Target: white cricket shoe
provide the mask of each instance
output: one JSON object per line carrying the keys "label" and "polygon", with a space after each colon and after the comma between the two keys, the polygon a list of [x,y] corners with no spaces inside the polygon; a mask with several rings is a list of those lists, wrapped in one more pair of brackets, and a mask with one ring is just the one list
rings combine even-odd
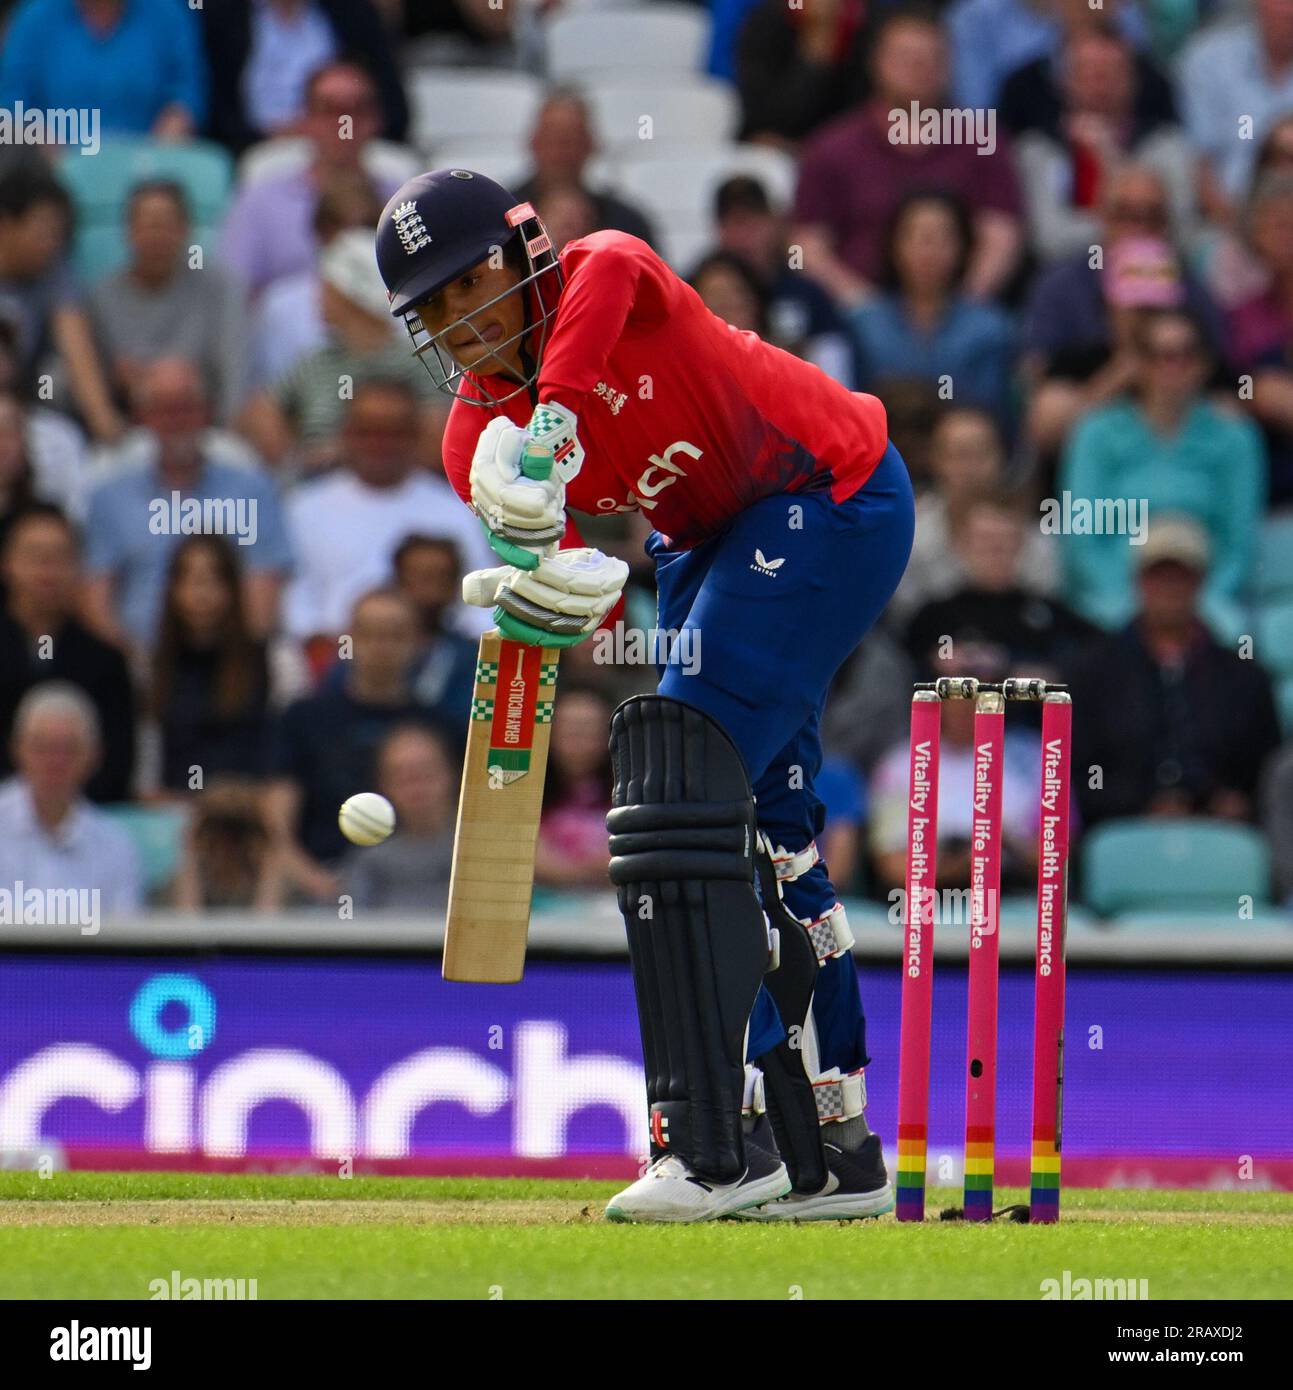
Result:
{"label": "white cricket shoe", "polygon": [[668,1153],[656,1159],[643,1177],[612,1198],[606,1209],[607,1219],[613,1222],[669,1222],[690,1223],[712,1220],[771,1202],[792,1190],[788,1170],[779,1158],[748,1144],[746,1152],[748,1167],[740,1179],[728,1184],[712,1184],[694,1173],[685,1160]]}

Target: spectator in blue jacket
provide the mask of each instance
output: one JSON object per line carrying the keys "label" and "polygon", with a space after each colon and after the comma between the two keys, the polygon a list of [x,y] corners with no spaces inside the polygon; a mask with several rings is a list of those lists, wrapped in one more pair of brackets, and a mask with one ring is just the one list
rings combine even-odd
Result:
{"label": "spectator in blue jacket", "polygon": [[882,391],[887,380],[916,378],[939,387],[941,399],[984,406],[1000,418],[1007,416],[1014,336],[1009,319],[998,307],[968,298],[962,288],[973,237],[970,215],[959,199],[941,192],[914,192],[901,202],[891,223],[884,252],[883,289],[853,313],[852,324],[859,342],[859,377],[864,389]]}
{"label": "spectator in blue jacket", "polygon": [[1135,3],[1088,5],[1086,0],[1070,0],[1065,4],[1040,4],[1027,0],[954,0],[945,10],[945,21],[952,41],[954,102],[959,106],[986,107],[997,106],[1008,76],[1040,59],[1050,63],[1058,57],[1065,35],[1101,21],[1111,10],[1119,31],[1140,48],[1147,35],[1147,25]]}
{"label": "spectator in blue jacket", "polygon": [[103,637],[133,651],[146,665],[162,610],[171,556],[187,534],[221,533],[238,546],[244,574],[242,596],[251,628],[259,639],[266,637],[277,627],[279,594],[293,563],[275,482],[262,470],[224,461],[213,446],[205,388],[197,364],[179,359],[161,359],[141,371],[134,394],[135,413],[142,430],[117,467],[92,490],[88,505],[83,611],[91,626]]}

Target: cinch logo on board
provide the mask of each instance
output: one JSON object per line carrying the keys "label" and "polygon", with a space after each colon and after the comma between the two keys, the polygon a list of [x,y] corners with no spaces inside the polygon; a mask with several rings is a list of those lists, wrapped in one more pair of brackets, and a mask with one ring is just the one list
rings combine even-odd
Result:
{"label": "cinch logo on board", "polygon": [[382,1070],[355,1086],[332,1060],[295,1046],[247,1046],[208,1070],[199,1061],[220,1033],[216,995],[202,981],[187,973],[165,972],[147,978],[128,1006],[131,1032],[148,1055],[139,1065],[107,1048],[86,1042],[53,1042],[0,1071],[0,1156],[21,1152],[49,1153],[49,1145],[63,1142],[60,1102],[73,1099],[113,1115],[130,1112],[138,1141],[148,1152],[241,1157],[259,1148],[252,1129],[261,1106],[288,1104],[305,1120],[304,1150],[314,1157],[404,1158],[415,1153],[414,1129],[424,1111],[439,1105],[461,1106],[476,1120],[507,1116],[511,1151],[525,1157],[558,1157],[572,1148],[567,1130],[585,1108],[607,1109],[621,1117],[620,1152],[637,1155],[646,1097],[640,1063],[615,1053],[572,1050],[567,1026],[555,1019],[525,1018],[515,1024],[505,1063],[454,1044],[428,1045],[388,1058]]}

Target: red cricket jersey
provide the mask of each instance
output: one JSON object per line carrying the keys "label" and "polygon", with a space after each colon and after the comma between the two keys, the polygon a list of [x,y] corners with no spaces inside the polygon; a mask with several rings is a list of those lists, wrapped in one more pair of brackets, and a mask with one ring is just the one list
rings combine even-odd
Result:
{"label": "red cricket jersey", "polygon": [[[687,548],[720,531],[728,521],[764,495],[828,486],[835,501],[847,499],[865,483],[887,447],[887,415],[877,397],[849,391],[814,366],[725,323],[642,240],[618,231],[602,231],[569,243],[560,256],[565,282],[542,355],[538,384],[539,401],[554,401],[575,413],[586,461],[567,487],[567,506],[591,514],[640,509],[674,547]],[[533,412],[526,392],[494,409],[455,400],[443,441],[445,473],[461,498],[470,501],[469,470],[478,435],[493,414],[503,413],[523,427]],[[496,396],[515,388],[501,378],[488,379]]]}

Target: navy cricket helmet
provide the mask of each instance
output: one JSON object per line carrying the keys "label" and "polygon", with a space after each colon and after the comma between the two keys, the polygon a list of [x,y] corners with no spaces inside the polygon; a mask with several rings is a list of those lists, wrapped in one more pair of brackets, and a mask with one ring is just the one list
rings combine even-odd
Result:
{"label": "navy cricket helmet", "polygon": [[[427,172],[405,182],[383,209],[376,232],[376,260],[395,316],[404,319],[416,355],[444,391],[472,403],[495,406],[535,386],[543,346],[562,286],[560,266],[549,236],[534,209],[493,180],[467,169],[451,168]],[[521,295],[525,313],[523,331],[497,344],[490,353],[499,361],[499,375],[518,384],[500,396],[484,384],[479,366],[472,373],[473,393],[466,394],[456,388],[466,372],[454,358],[444,340],[464,326],[478,334],[471,320],[514,292]],[[479,262],[498,256],[519,275],[517,283],[434,335],[423,327],[417,307]],[[504,369],[498,353],[517,344],[524,370],[520,377]]]}

